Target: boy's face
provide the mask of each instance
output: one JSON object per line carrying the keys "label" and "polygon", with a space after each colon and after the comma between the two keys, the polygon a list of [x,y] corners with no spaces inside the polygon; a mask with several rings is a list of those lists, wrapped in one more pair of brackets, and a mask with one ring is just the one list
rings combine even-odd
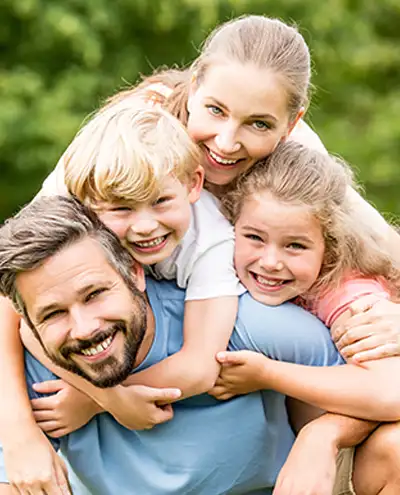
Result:
{"label": "boy's face", "polygon": [[190,184],[183,184],[177,178],[170,176],[163,183],[159,197],[154,202],[138,203],[132,207],[122,204],[116,204],[102,203],[97,205],[96,211],[102,221],[118,235],[124,245],[138,262],[147,265],[158,263],[169,257],[181,241],[189,227],[191,216],[191,205],[199,199],[203,177],[201,173],[195,173]]}

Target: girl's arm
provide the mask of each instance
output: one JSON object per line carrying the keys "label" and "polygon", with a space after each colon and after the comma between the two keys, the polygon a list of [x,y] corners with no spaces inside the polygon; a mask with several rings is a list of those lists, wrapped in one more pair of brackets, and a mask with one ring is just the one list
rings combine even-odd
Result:
{"label": "girl's arm", "polygon": [[396,421],[400,419],[400,358],[391,358],[369,362],[362,367],[349,364],[329,367],[316,367],[295,364],[273,360],[260,353],[249,351],[221,352],[217,357],[222,366],[222,370],[212,394],[220,399],[227,399],[236,395],[264,389],[271,389],[325,410],[331,412],[374,421]]}
{"label": "girl's arm", "polygon": [[71,493],[68,487],[67,475],[62,462],[47,438],[37,426],[33,416],[27,392],[24,371],[23,350],[19,336],[19,330],[20,318],[14,310],[12,305],[8,299],[0,296],[0,318],[2,325],[0,333],[0,395],[3,405],[0,409],[0,439],[3,449],[7,474],[11,487],[17,490],[20,494],[53,493],[60,493],[67,494]]}

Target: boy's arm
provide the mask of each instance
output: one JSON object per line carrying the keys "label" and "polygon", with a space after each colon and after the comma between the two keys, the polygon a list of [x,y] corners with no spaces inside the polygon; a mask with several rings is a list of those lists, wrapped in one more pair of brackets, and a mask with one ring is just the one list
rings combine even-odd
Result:
{"label": "boy's arm", "polygon": [[[56,492],[66,494],[70,493],[65,472],[62,465],[62,461],[56,454],[48,439],[37,426],[33,417],[27,390],[24,370],[23,351],[18,330],[20,319],[9,300],[0,296],[0,318],[2,325],[0,336],[0,396],[3,404],[0,408],[0,439],[2,446],[4,460],[8,479],[14,488],[18,489],[21,494],[29,493]],[[1,485],[5,494],[7,485]]]}
{"label": "boy's arm", "polygon": [[175,387],[180,389],[182,393],[181,399],[206,392],[212,388],[219,374],[220,366],[215,357],[217,352],[226,350],[234,325],[237,313],[238,299],[235,295],[210,299],[190,301],[185,302],[184,331],[184,343],[181,350],[158,363],[145,370],[130,376],[124,384],[138,383],[154,387]]}

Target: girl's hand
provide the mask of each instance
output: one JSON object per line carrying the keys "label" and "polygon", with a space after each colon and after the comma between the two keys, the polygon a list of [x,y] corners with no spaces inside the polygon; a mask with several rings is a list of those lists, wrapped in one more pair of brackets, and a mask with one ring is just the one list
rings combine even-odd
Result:
{"label": "girl's hand", "polygon": [[332,333],[332,337],[338,349],[346,360],[350,360],[354,363],[361,363],[367,361],[400,355],[400,304],[395,303],[385,299],[374,299],[369,296],[364,297],[352,304],[351,308],[352,316],[347,320],[345,324],[338,327]]}
{"label": "girl's hand", "polygon": [[226,400],[231,398],[236,395],[240,395],[245,394],[266,388],[262,380],[262,373],[265,363],[268,358],[261,354],[256,352],[243,350],[245,351],[225,352],[221,352],[217,354],[216,359],[222,365],[220,374],[214,386],[209,392],[209,394],[220,400]]}
{"label": "girl's hand", "polygon": [[31,403],[34,417],[39,427],[50,437],[57,438],[68,434],[80,428],[91,420],[97,413],[101,412],[101,408],[90,398],[72,386],[60,379],[57,379],[34,384],[33,387],[36,392],[47,394],[53,394],[46,397],[31,400]]}
{"label": "girl's hand", "polygon": [[[53,447],[40,429],[34,426],[28,430],[22,431],[14,438],[12,448],[8,448],[6,444],[3,445],[4,458],[6,471],[12,492],[22,495],[40,495],[44,494],[51,495],[71,495],[72,492],[69,486],[67,475],[67,470],[63,460],[58,456]],[[21,438],[20,443],[17,438]]]}

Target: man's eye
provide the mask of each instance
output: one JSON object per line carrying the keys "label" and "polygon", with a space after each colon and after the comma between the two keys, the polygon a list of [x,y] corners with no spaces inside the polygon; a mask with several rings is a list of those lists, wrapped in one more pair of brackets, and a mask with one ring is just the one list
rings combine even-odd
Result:
{"label": "man's eye", "polygon": [[217,116],[223,114],[222,109],[214,105],[207,105],[206,107],[209,111],[210,114]]}
{"label": "man's eye", "polygon": [[106,289],[102,288],[103,289],[98,289],[91,292],[86,296],[85,301],[87,302],[94,299],[100,295],[105,292]]}
{"label": "man's eye", "polygon": [[50,320],[64,313],[64,311],[62,310],[55,310],[47,314],[42,318],[42,322],[45,322]]}

